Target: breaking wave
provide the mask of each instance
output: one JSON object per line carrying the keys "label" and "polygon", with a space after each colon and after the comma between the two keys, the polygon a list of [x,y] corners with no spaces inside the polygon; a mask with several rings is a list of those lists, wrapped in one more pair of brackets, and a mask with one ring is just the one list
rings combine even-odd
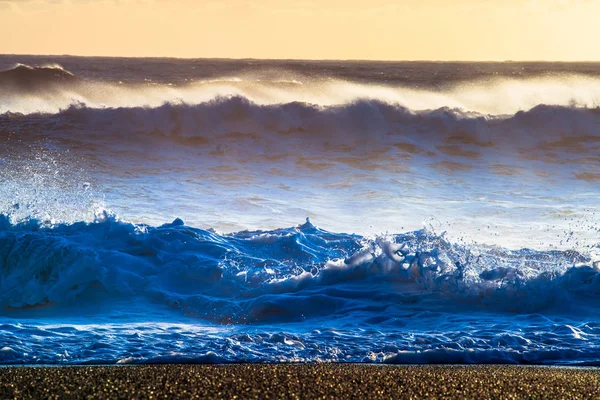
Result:
{"label": "breaking wave", "polygon": [[[297,227],[272,231],[247,231],[224,235],[187,226],[180,220],[158,227],[121,222],[104,212],[94,223],[61,224],[47,228],[34,220],[13,225],[6,216],[2,216],[0,257],[2,270],[0,305],[14,309],[50,305],[77,304],[85,298],[109,302],[118,297],[139,297],[147,301],[166,304],[176,312],[217,323],[254,323],[296,321],[334,315],[360,314],[375,306],[388,318],[393,318],[393,308],[416,307],[425,302],[439,302],[435,309],[451,311],[456,309],[489,310],[520,313],[597,311],[592,301],[600,295],[600,275],[587,257],[573,251],[511,251],[498,248],[472,248],[451,244],[443,238],[424,231],[370,238],[322,231],[308,222]],[[373,315],[367,311],[365,318],[372,319]]]}
{"label": "breaking wave", "polygon": [[30,66],[22,64],[17,64],[14,68],[0,72],[0,86],[5,92],[16,91],[22,94],[32,94],[39,93],[44,90],[60,90],[68,88],[68,85],[76,81],[76,77],[70,72],[64,69],[59,65]]}
{"label": "breaking wave", "polygon": [[165,103],[182,103],[192,106],[210,102],[223,97],[242,97],[257,105],[283,105],[293,103],[304,103],[316,106],[337,106],[359,102],[373,101],[417,111],[444,108],[455,109],[487,115],[507,115],[529,110],[539,105],[592,108],[600,106],[600,79],[583,75],[572,74],[544,77],[527,77],[518,79],[494,78],[458,83],[438,88],[419,88],[389,84],[371,84],[325,77],[313,77],[282,71],[265,76],[245,75],[216,77],[175,84],[156,83],[148,80],[145,84],[83,79],[78,79],[70,72],[57,65],[34,67],[19,65],[12,69],[0,72],[0,113],[57,113],[74,105],[84,105],[90,108],[115,108],[158,107]]}
{"label": "breaking wave", "polygon": [[[297,102],[274,105],[259,105],[243,97],[218,98],[198,105],[180,104],[164,104],[157,107],[111,108],[91,108],[81,105],[71,106],[55,115],[39,114],[21,115],[13,113],[0,115],[0,126],[7,130],[13,129],[23,123],[36,124],[37,131],[71,132],[77,129],[81,130],[80,137],[90,132],[119,136],[143,133],[176,138],[212,138],[231,133],[256,136],[274,134],[298,134],[306,138],[310,136],[349,137],[361,137],[365,138],[406,133],[420,134],[421,138],[434,135],[453,137],[459,142],[464,135],[465,144],[473,144],[484,147],[503,141],[507,142],[522,139],[530,142],[562,138],[566,135],[597,136],[600,117],[600,108],[584,108],[542,105],[508,116],[488,116],[447,107],[426,111],[414,111],[399,105],[393,105],[377,100],[359,100],[348,104],[333,106],[320,106]],[[524,132],[530,132],[527,138],[522,137]]]}
{"label": "breaking wave", "polygon": [[[0,301],[5,317],[19,316],[19,322],[0,325],[4,346],[0,354],[3,363],[77,363],[340,361],[407,363],[543,363],[594,364],[600,361],[598,351],[584,343],[600,336],[600,325],[591,322],[575,324],[566,318],[597,315],[600,292],[600,273],[588,258],[575,252],[512,250],[489,247],[470,248],[454,244],[425,230],[370,238],[320,230],[308,222],[300,226],[272,231],[247,231],[224,235],[187,226],[180,219],[159,227],[129,224],[104,213],[93,223],[62,224],[47,228],[34,220],[14,225],[6,215],[0,218]],[[44,318],[41,326],[35,318]]]}

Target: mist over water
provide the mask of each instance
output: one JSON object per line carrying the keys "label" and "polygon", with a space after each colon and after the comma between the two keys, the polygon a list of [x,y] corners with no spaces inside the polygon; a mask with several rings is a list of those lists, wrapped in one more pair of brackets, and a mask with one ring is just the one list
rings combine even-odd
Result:
{"label": "mist over water", "polygon": [[[152,60],[146,65],[112,72],[110,60],[97,60],[106,70],[100,75],[95,71],[98,67],[86,64],[90,59],[77,63],[78,68],[87,68],[76,76],[59,64],[34,59],[34,67],[18,63],[0,62],[6,68],[0,76],[0,83],[5,89],[1,104],[0,112],[15,112],[29,114],[40,112],[53,113],[77,104],[91,108],[156,107],[165,103],[202,104],[221,97],[242,97],[257,105],[275,105],[289,103],[305,103],[317,106],[331,106],[369,100],[400,106],[415,111],[449,108],[491,116],[506,115],[528,110],[542,104],[561,106],[599,107],[600,77],[591,64],[547,66],[547,71],[538,64],[500,64],[382,63],[346,64],[330,62],[232,61],[221,60],[193,62],[179,62],[179,71],[171,65]],[[369,73],[372,68],[379,69],[373,74]]]}
{"label": "mist over water", "polygon": [[300,61],[132,59],[0,56],[0,254],[3,361],[11,363],[60,363],[284,361],[315,360],[384,362],[492,362],[598,364],[599,358],[598,193],[600,157],[600,65],[590,64],[304,62]]}

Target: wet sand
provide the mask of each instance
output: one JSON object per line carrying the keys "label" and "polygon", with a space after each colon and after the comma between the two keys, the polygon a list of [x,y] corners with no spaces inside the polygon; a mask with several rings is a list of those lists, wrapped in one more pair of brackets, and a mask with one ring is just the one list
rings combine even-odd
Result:
{"label": "wet sand", "polygon": [[256,399],[269,398],[330,398],[334,399],[397,398],[579,398],[600,398],[600,369],[506,366],[387,366],[356,364],[257,364],[251,365],[174,365],[59,367],[0,367],[0,398],[38,398],[64,399],[73,398],[143,398],[147,399],[172,398]]}

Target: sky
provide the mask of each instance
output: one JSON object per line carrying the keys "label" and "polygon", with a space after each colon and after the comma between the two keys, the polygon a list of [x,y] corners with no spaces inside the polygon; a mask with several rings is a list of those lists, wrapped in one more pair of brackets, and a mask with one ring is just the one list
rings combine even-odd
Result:
{"label": "sky", "polygon": [[140,56],[307,59],[418,60],[504,61],[516,60],[600,61],[600,25],[597,20],[600,13],[600,0],[284,0],[0,0],[0,54],[56,54],[120,56]]}

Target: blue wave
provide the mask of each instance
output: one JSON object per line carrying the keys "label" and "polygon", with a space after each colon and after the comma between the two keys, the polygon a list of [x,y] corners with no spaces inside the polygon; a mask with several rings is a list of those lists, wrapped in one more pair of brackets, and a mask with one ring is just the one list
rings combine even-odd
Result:
{"label": "blue wave", "polygon": [[[571,311],[581,296],[600,296],[600,275],[594,267],[581,265],[591,260],[576,252],[519,250],[515,251],[492,248],[472,248],[453,244],[424,230],[385,237],[371,238],[324,231],[307,222],[296,227],[271,231],[247,231],[224,235],[187,226],[180,219],[159,227],[129,224],[109,215],[93,223],[61,224],[46,228],[34,219],[14,226],[4,214],[0,219],[0,254],[2,277],[0,305],[13,309],[51,304],[58,305],[76,302],[94,292],[103,291],[103,301],[111,301],[112,297],[140,296],[150,300],[156,299],[187,315],[220,323],[258,323],[266,321],[291,321],[327,315],[354,313],[359,302],[371,302],[387,306],[439,298],[441,308],[451,298],[454,303],[449,307],[488,308],[512,312]],[[357,293],[347,289],[351,284]]]}
{"label": "blue wave", "polygon": [[425,230],[371,238],[324,231],[307,222],[296,227],[269,231],[246,231],[226,235],[187,226],[180,219],[159,227],[129,224],[106,214],[93,223],[60,224],[49,228],[34,220],[12,225],[8,216],[0,215],[0,298],[5,322],[0,331],[5,347],[0,353],[0,361],[7,363],[202,362],[281,361],[304,360],[410,362],[516,362],[594,364],[600,361],[599,341],[600,324],[597,320],[600,274],[587,257],[574,252],[514,250],[453,244]]}

